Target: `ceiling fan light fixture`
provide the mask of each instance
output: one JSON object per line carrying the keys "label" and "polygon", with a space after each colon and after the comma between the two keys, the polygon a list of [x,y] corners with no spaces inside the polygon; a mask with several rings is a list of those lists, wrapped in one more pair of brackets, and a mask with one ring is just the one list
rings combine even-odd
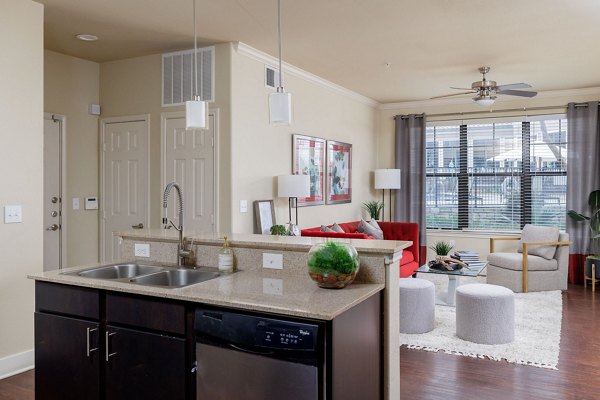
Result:
{"label": "ceiling fan light fixture", "polygon": [[493,105],[496,99],[496,96],[477,96],[473,98],[473,101],[480,106],[484,107],[488,107]]}

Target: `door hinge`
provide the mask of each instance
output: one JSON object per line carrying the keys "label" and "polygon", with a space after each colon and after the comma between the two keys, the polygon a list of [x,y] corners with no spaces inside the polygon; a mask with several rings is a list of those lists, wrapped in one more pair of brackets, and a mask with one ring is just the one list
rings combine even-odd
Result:
{"label": "door hinge", "polygon": [[214,225],[215,223],[215,219],[214,214],[211,214],[211,225]]}

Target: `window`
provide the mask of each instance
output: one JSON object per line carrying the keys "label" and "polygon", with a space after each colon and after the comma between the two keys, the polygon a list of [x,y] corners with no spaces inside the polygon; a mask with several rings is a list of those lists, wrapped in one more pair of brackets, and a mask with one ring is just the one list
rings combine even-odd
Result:
{"label": "window", "polygon": [[546,117],[526,121],[443,126],[432,124],[427,127],[426,162],[426,222],[428,228],[460,229],[513,230],[520,229],[527,223],[565,228],[566,204],[566,151],[567,129],[566,118]]}

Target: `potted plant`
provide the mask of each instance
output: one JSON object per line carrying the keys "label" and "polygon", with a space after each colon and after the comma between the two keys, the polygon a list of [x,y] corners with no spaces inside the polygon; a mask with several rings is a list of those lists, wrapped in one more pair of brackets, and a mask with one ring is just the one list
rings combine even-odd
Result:
{"label": "potted plant", "polygon": [[271,235],[274,235],[287,236],[288,234],[286,227],[283,225],[273,225],[272,227],[271,225],[270,231]]}
{"label": "potted plant", "polygon": [[591,249],[592,255],[587,256],[585,271],[586,276],[591,276],[591,271],[592,263],[595,263],[596,267],[596,277],[599,277],[600,267],[600,189],[592,191],[589,195],[588,202],[592,214],[589,216],[584,215],[573,210],[568,210],[567,215],[577,222],[589,221],[590,236],[591,244]]}
{"label": "potted plant", "polygon": [[372,200],[373,201],[368,201],[363,203],[362,205],[363,209],[367,210],[371,218],[372,219],[379,220],[379,216],[381,211],[383,207],[383,203],[378,201]]}
{"label": "potted plant", "polygon": [[326,288],[342,288],[350,284],[355,278],[359,268],[359,263],[358,254],[355,248],[349,244],[330,241],[329,242],[316,244],[309,251],[307,263],[310,277],[316,282],[318,286]]}
{"label": "potted plant", "polygon": [[428,263],[429,267],[434,269],[443,270],[458,270],[467,265],[459,260],[454,259],[449,256],[450,251],[454,248],[454,245],[449,242],[443,241],[439,241],[433,244],[435,245],[428,247],[436,253],[436,258]]}

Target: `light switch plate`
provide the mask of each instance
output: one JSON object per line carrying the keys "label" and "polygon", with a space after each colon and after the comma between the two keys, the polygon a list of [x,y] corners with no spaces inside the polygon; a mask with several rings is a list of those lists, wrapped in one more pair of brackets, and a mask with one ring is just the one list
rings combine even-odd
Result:
{"label": "light switch plate", "polygon": [[248,209],[248,205],[247,200],[240,200],[240,212],[243,213],[247,213]]}
{"label": "light switch plate", "polygon": [[22,221],[22,206],[20,205],[8,205],[4,207],[4,223],[6,224],[17,223],[21,223]]}
{"label": "light switch plate", "polygon": [[283,269],[283,254],[265,253],[263,253],[263,268],[274,269]]}
{"label": "light switch plate", "polygon": [[268,278],[263,278],[263,293],[265,294],[278,295],[282,295],[283,293],[283,283],[282,279]]}
{"label": "light switch plate", "polygon": [[134,253],[136,257],[150,257],[150,244],[140,244],[136,243],[134,246]]}
{"label": "light switch plate", "polygon": [[79,210],[80,208],[80,199],[77,197],[73,198],[72,199],[72,209],[75,210]]}

